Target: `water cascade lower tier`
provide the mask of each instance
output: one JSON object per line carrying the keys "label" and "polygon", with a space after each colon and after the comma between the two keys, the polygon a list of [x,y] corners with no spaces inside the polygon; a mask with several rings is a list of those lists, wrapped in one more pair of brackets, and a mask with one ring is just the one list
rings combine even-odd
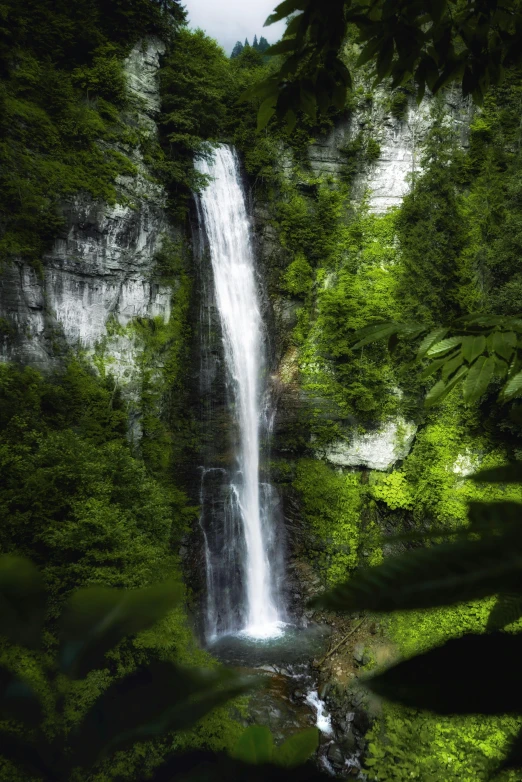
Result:
{"label": "water cascade lower tier", "polygon": [[237,156],[232,148],[223,144],[215,150],[213,160],[199,160],[196,164],[198,171],[211,177],[210,183],[197,198],[200,226],[203,231],[212,267],[214,301],[219,315],[231,411],[237,431],[235,450],[236,468],[228,472],[210,465],[204,466],[202,477],[202,526],[206,543],[207,593],[207,635],[211,640],[223,634],[239,632],[254,638],[270,638],[279,633],[283,617],[280,594],[280,555],[273,512],[273,488],[260,482],[260,442],[264,419],[262,402],[265,390],[261,381],[265,366],[263,327],[256,278],[250,226]]}

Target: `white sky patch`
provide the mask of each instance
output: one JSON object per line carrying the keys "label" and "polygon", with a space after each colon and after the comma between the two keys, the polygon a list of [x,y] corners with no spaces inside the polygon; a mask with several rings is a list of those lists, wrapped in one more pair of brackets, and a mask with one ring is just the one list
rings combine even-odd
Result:
{"label": "white sky patch", "polygon": [[279,40],[283,33],[286,25],[282,22],[263,28],[264,22],[281,0],[223,0],[219,2],[215,0],[184,0],[183,4],[186,8],[188,13],[189,25],[192,29],[201,28],[210,36],[216,39],[229,55],[237,40],[243,42],[247,37],[251,45],[255,34],[259,39],[262,35],[272,44]]}

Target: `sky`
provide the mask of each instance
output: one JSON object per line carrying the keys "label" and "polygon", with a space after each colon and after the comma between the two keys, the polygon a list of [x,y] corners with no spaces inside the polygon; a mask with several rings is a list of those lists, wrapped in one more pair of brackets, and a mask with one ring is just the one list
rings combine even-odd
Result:
{"label": "sky", "polygon": [[281,22],[266,28],[262,27],[266,19],[281,0],[182,0],[182,5],[187,8],[190,27],[194,29],[200,27],[209,35],[217,40],[229,55],[237,40],[244,42],[246,37],[251,44],[256,33],[259,39],[262,35],[271,43],[275,43],[281,36],[285,28],[285,23]]}

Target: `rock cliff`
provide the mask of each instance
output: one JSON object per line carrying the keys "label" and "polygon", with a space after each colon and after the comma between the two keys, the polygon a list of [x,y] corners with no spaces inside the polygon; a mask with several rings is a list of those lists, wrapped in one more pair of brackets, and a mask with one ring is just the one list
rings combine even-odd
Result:
{"label": "rock cliff", "polygon": [[[112,321],[124,327],[134,318],[158,316],[169,321],[172,289],[155,278],[154,257],[161,245],[164,235],[175,232],[166,212],[166,193],[147,168],[138,149],[124,150],[137,168],[135,176],[119,177],[119,203],[113,207],[80,194],[62,205],[65,227],[48,254],[44,256],[40,270],[16,260],[3,270],[0,282],[0,317],[4,326],[0,349],[0,359],[30,364],[45,372],[58,368],[70,349],[79,349],[92,357],[101,340],[107,337],[107,325]],[[164,45],[157,39],[148,39],[134,48],[125,63],[130,99],[126,121],[145,135],[157,134],[156,119],[160,106],[157,72]],[[104,355],[111,364],[111,370],[125,386],[135,372],[136,352],[140,349],[135,339],[119,334],[105,340]]]}
{"label": "rock cliff", "polygon": [[[393,111],[390,93],[380,87],[370,97],[368,93],[359,94],[354,106],[326,135],[319,137],[309,146],[305,160],[300,161],[301,170],[313,177],[344,177],[348,155],[354,168],[350,184],[350,197],[356,207],[365,201],[370,212],[380,214],[399,205],[410,189],[412,176],[421,170],[422,145],[433,124],[432,107],[434,98],[426,97],[418,107],[413,97],[405,96],[401,112]],[[316,453],[337,467],[361,467],[386,471],[409,453],[417,427],[413,422],[400,419],[386,421],[375,430],[362,435],[352,423],[342,437]],[[306,401],[300,388],[298,351],[289,339],[301,303],[273,286],[271,293],[274,320],[276,361],[274,391],[279,401],[277,427],[281,444],[289,438],[289,432],[299,426],[299,413]],[[257,235],[260,255],[269,280],[276,269],[285,267],[269,204],[255,203]],[[443,109],[447,123],[454,131],[462,146],[467,147],[473,105],[456,91],[449,90],[445,95]],[[282,165],[289,181],[306,194],[306,186],[296,180],[296,167],[290,152],[282,154]],[[373,144],[374,155],[363,154]]]}

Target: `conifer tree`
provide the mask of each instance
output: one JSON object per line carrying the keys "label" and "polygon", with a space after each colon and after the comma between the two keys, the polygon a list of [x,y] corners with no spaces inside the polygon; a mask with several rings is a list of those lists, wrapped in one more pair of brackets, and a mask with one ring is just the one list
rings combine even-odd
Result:
{"label": "conifer tree", "polygon": [[231,54],[231,58],[234,58],[239,56],[243,50],[244,46],[243,45],[240,41],[237,41],[233,49]]}
{"label": "conifer tree", "polygon": [[260,39],[257,47],[259,52],[263,53],[268,49],[270,45],[265,37],[262,36]]}
{"label": "conifer tree", "polygon": [[250,47],[250,45],[247,37],[245,40],[244,47],[247,48],[245,47]]}
{"label": "conifer tree", "polygon": [[255,34],[252,45],[254,49],[258,50],[259,49],[258,38],[257,40],[257,35]]}

